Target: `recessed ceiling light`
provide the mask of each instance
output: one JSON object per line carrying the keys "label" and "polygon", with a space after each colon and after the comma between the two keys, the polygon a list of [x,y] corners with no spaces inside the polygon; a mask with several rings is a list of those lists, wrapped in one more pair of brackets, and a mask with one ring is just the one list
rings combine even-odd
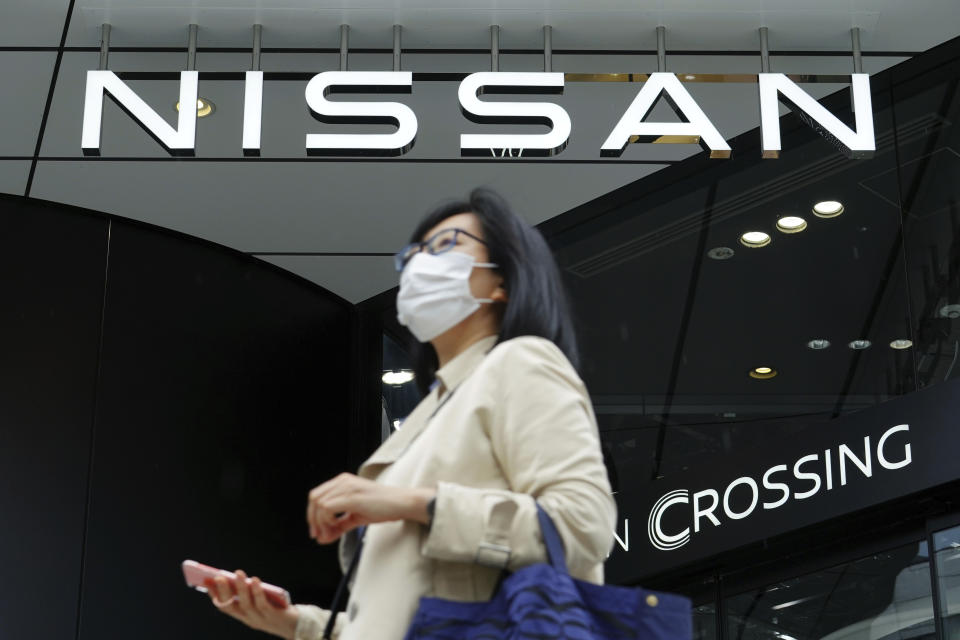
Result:
{"label": "recessed ceiling light", "polygon": [[898,339],[891,341],[890,346],[892,349],[902,350],[910,348],[913,344],[912,340],[906,339]]}
{"label": "recessed ceiling light", "polygon": [[871,341],[864,339],[860,339],[852,341],[848,344],[849,348],[856,350],[863,350],[868,348],[872,345]]}
{"label": "recessed ceiling light", "polygon": [[939,313],[940,317],[949,318],[953,319],[960,318],[960,304],[947,304],[939,309]]}
{"label": "recessed ceiling light", "polygon": [[770,367],[756,367],[749,372],[749,376],[755,379],[769,379],[775,377],[778,373],[776,370]]}
{"label": "recessed ceiling light", "polygon": [[844,212],[844,206],[839,201],[823,201],[816,203],[813,207],[813,213],[819,217],[824,218],[829,218],[837,216]]}
{"label": "recessed ceiling light", "polygon": [[829,340],[825,339],[814,339],[807,342],[807,347],[813,350],[820,350],[827,349],[831,344]]}
{"label": "recessed ceiling light", "polygon": [[[216,108],[214,104],[206,98],[200,97],[197,101],[197,117],[202,118],[212,114]],[[174,106],[175,110],[179,112],[180,108],[179,100]]]}
{"label": "recessed ceiling light", "polygon": [[712,259],[719,260],[723,260],[731,258],[735,254],[734,250],[728,247],[717,247],[708,251],[708,256]]}
{"label": "recessed ceiling light", "polygon": [[777,226],[778,230],[784,233],[791,234],[801,232],[807,228],[807,223],[803,218],[796,216],[783,216],[777,222]]}
{"label": "recessed ceiling light", "polygon": [[414,371],[403,369],[405,370],[389,371],[385,371],[382,376],[383,383],[391,385],[401,385],[409,382],[414,379]]}
{"label": "recessed ceiling light", "polygon": [[759,248],[767,245],[772,241],[769,235],[763,232],[757,231],[751,231],[743,234],[740,238],[740,242],[745,246],[752,248]]}

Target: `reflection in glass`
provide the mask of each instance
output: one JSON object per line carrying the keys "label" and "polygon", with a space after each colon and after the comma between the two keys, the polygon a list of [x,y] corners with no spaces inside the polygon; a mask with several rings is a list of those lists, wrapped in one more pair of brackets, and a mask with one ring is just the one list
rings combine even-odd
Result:
{"label": "reflection in glass", "polygon": [[413,373],[413,362],[409,353],[399,342],[389,335],[383,333],[382,356],[384,374],[382,378],[382,393],[383,405],[391,432],[396,429],[402,424],[402,420],[410,413],[421,399]]}
{"label": "reflection in glass", "polygon": [[939,532],[934,535],[935,558],[940,602],[940,612],[943,628],[943,635],[945,640],[955,640],[960,639],[960,526]]}
{"label": "reflection in glass", "polygon": [[922,73],[894,73],[895,112],[898,124],[898,149],[900,164],[896,172],[889,172],[866,185],[880,197],[901,203],[905,246],[910,285],[915,357],[905,364],[915,367],[920,388],[943,383],[960,375],[960,326],[953,320],[960,315],[960,182],[956,179],[960,168],[960,130],[955,124],[960,116],[960,68],[955,55],[949,62],[929,68]]}
{"label": "reflection in glass", "polygon": [[692,628],[692,640],[717,640],[716,608],[714,603],[711,603],[693,607]]}
{"label": "reflection in glass", "polygon": [[915,543],[812,574],[787,580],[728,598],[726,603],[728,639],[733,640],[898,640],[935,638],[929,561],[926,543]]}

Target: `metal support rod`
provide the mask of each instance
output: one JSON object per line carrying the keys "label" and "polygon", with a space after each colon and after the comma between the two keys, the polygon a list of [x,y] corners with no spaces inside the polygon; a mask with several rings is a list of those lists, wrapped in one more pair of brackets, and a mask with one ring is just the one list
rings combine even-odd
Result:
{"label": "metal support rod", "polygon": [[855,27],[851,29],[852,49],[853,55],[854,73],[863,73],[862,58],[860,39],[860,27]]}
{"label": "metal support rod", "polygon": [[544,72],[552,72],[552,26],[548,25],[543,26],[544,44]]}
{"label": "metal support rod", "polygon": [[251,70],[257,71],[261,70],[261,59],[262,37],[262,24],[255,24],[253,27],[253,33],[252,56]]}
{"label": "metal support rod", "polygon": [[771,69],[770,64],[768,38],[768,27],[760,27],[759,30],[761,50],[761,73],[770,73]]}
{"label": "metal support rod", "polygon": [[111,25],[107,23],[103,23],[101,29],[101,42],[99,66],[99,70],[105,70],[108,68],[109,46],[110,41]]}
{"label": "metal support rod", "polygon": [[191,71],[196,69],[196,55],[198,35],[198,24],[190,24],[188,30],[188,47],[187,70]]}
{"label": "metal support rod", "polygon": [[401,68],[401,54],[402,46],[401,42],[402,26],[396,23],[393,27],[393,70],[398,72]]}
{"label": "metal support rod", "polygon": [[340,71],[347,71],[348,67],[348,53],[349,25],[345,24],[340,24]]}
{"label": "metal support rod", "polygon": [[666,72],[665,39],[665,26],[660,25],[656,27],[657,43],[657,62],[658,72]]}
{"label": "metal support rod", "polygon": [[499,55],[500,25],[490,25],[491,41],[491,71],[495,72],[499,70]]}

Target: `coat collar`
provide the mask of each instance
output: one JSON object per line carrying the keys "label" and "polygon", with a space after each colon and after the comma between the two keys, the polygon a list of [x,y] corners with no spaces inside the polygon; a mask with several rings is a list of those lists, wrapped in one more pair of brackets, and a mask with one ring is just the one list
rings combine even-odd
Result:
{"label": "coat collar", "polygon": [[481,339],[469,346],[442,367],[436,371],[436,377],[440,384],[438,397],[442,399],[446,392],[456,388],[476,367],[487,353],[495,344],[498,338],[496,334]]}
{"label": "coat collar", "polygon": [[450,390],[456,389],[476,368],[496,343],[498,336],[492,335],[481,339],[471,345],[436,372],[439,383],[404,422],[403,426],[378,448],[361,467],[359,474],[364,477],[375,478],[385,467],[397,460],[428,424],[431,415],[445,399]]}

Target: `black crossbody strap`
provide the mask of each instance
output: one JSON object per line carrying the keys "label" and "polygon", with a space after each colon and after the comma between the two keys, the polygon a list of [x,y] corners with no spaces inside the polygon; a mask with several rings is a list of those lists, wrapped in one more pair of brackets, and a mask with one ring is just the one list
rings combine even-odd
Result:
{"label": "black crossbody strap", "polygon": [[[322,636],[322,640],[331,640],[333,630],[335,626],[337,614],[339,613],[343,604],[343,599],[349,582],[357,567],[363,546],[363,539],[365,532],[365,527],[358,529],[358,540],[357,545],[349,564],[338,586],[331,606],[329,619]],[[450,399],[458,387],[450,391],[438,405],[427,419],[428,423]]]}
{"label": "black crossbody strap", "polygon": [[322,640],[331,640],[333,630],[335,626],[337,616],[340,611],[343,604],[343,599],[349,582],[357,567],[363,545],[363,539],[365,532],[365,528],[358,528],[358,542],[348,567],[339,583],[331,606],[329,619],[322,636]]}

